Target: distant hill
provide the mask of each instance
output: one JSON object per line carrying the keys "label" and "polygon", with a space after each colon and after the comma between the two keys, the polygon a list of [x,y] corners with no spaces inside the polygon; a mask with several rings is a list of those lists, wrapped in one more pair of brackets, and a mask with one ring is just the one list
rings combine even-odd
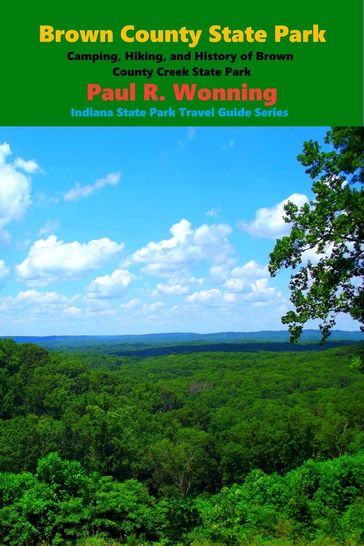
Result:
{"label": "distant hill", "polygon": [[[88,336],[47,336],[43,337],[31,336],[0,336],[10,338],[19,343],[25,343],[32,342],[51,350],[92,351],[122,355],[136,354],[143,356],[154,354],[167,354],[173,352],[229,351],[227,352],[266,350],[308,350],[307,344],[317,349],[321,338],[320,330],[305,330],[298,344],[289,344],[289,332],[284,331],[234,332],[221,332],[204,334],[196,333],[163,333],[136,335]],[[364,337],[360,331],[348,331],[334,330],[329,338],[329,342],[324,345],[325,349],[331,346],[363,341]]]}

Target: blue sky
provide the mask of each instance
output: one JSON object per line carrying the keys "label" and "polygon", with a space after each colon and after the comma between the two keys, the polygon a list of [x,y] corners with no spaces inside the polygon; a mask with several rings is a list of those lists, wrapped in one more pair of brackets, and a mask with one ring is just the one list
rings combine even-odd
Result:
{"label": "blue sky", "polygon": [[[327,128],[294,127],[276,128],[231,127],[129,128],[9,127],[0,130],[0,335],[116,334],[184,331],[201,332],[282,329],[280,317],[289,307],[288,271],[271,280],[265,268],[276,239],[288,232],[282,219],[282,203],[289,197],[302,205],[310,196],[311,181],[296,158],[305,140],[312,138],[322,141]],[[346,329],[357,329],[356,324],[342,316],[337,326]]]}

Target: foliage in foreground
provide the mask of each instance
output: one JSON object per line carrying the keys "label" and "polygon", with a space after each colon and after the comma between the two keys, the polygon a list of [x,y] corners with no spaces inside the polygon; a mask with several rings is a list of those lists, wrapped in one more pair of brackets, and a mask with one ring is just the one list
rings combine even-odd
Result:
{"label": "foliage in foreground", "polygon": [[43,544],[58,545],[78,544],[84,546],[111,546],[119,543],[131,546],[144,545],[214,545],[305,544],[330,545],[339,544],[358,545],[363,543],[364,535],[361,525],[364,517],[364,454],[348,455],[324,462],[309,461],[284,476],[274,473],[269,475],[260,470],[251,471],[242,484],[224,488],[215,495],[204,494],[180,499],[157,499],[149,494],[145,486],[136,480],[119,481],[94,473],[87,473],[79,462],[62,460],[55,452],[39,460],[36,473],[0,473],[0,542],[5,546],[22,546]]}

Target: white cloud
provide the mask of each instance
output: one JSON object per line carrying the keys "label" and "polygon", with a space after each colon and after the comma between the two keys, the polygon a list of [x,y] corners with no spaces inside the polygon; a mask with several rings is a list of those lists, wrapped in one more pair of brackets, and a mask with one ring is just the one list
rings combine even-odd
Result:
{"label": "white cloud", "polygon": [[209,274],[212,280],[216,282],[223,282],[230,274],[230,269],[229,264],[224,263],[226,264],[220,265],[215,265],[211,266],[209,270]]}
{"label": "white cloud", "polygon": [[[7,162],[7,158],[11,155],[11,151],[10,146],[6,143],[0,144],[0,231],[3,231],[4,226],[14,220],[19,220],[24,214],[27,209],[31,204],[31,179],[18,169],[17,163],[24,161],[19,159],[13,164]],[[8,238],[4,230],[2,237],[4,239]]]}
{"label": "white cloud", "polygon": [[53,291],[45,292],[40,292],[36,290],[29,290],[20,292],[15,299],[20,302],[26,302],[31,305],[39,303],[46,304],[53,304],[61,302],[65,302],[67,299],[66,297],[57,293]]}
{"label": "white cloud", "polygon": [[260,265],[254,260],[251,260],[242,266],[238,266],[234,268],[231,273],[232,277],[254,278],[261,277],[269,277],[268,268]]}
{"label": "white cloud", "polygon": [[[120,305],[120,307],[123,311],[127,311],[128,318],[134,318],[138,317],[150,319],[154,319],[157,318],[157,314],[161,309],[165,308],[165,304],[161,301],[157,301],[149,303],[141,303],[139,299],[132,299],[125,303]],[[159,314],[158,318],[161,318]],[[123,315],[122,318],[126,318]]]}
{"label": "white cloud", "polygon": [[255,219],[251,222],[246,222],[240,221],[238,224],[239,229],[247,232],[254,236],[274,239],[279,238],[289,233],[290,229],[290,224],[286,223],[283,218],[285,214],[284,206],[289,200],[300,207],[309,201],[308,200],[307,195],[295,193],[271,208],[261,208],[257,210]]}
{"label": "white cloud", "polygon": [[83,243],[76,241],[68,243],[58,240],[56,236],[52,235],[45,239],[41,239],[35,242],[30,249],[28,255],[22,263],[17,268],[18,277],[22,280],[35,285],[47,284],[59,280],[80,278],[86,274],[98,268],[108,259],[112,256],[119,253],[124,247],[123,243],[117,243],[107,238],[103,238]]}
{"label": "white cloud", "polygon": [[82,186],[78,181],[75,185],[71,190],[64,194],[64,201],[72,201],[89,196],[96,191],[100,190],[106,186],[110,185],[115,186],[120,181],[121,175],[120,173],[109,173],[103,178],[98,180],[93,184]]}
{"label": "white cloud", "polygon": [[270,276],[267,268],[259,265],[255,260],[251,260],[243,265],[234,267],[231,272],[229,278],[225,279],[224,286],[225,288],[235,293],[249,292],[254,291],[255,282],[257,282],[261,278],[266,278]]}
{"label": "white cloud", "polygon": [[4,143],[0,145],[0,165],[1,165],[5,164],[6,160],[6,158],[10,155],[12,154],[11,149],[8,143],[4,142]]}
{"label": "white cloud", "polygon": [[233,292],[241,292],[249,287],[249,283],[244,279],[240,278],[230,278],[224,283],[224,287]]}
{"label": "white cloud", "polygon": [[114,317],[118,314],[117,313],[114,309],[110,308],[106,308],[102,310],[92,309],[88,308],[88,312],[94,319],[97,315],[98,318],[106,317],[107,318]]}
{"label": "white cloud", "polygon": [[123,294],[133,279],[133,275],[129,271],[122,269],[117,269],[110,275],[100,276],[91,282],[87,290],[88,297],[95,298],[117,298],[123,295]]}
{"label": "white cloud", "polygon": [[80,308],[73,306],[69,306],[71,307],[67,307],[63,310],[63,314],[69,317],[76,317],[80,316],[81,312],[82,312]]}
{"label": "white cloud", "polygon": [[112,308],[111,301],[108,299],[90,298],[87,294],[83,299],[86,306],[85,311],[86,315],[94,316],[96,315],[103,316],[107,316],[110,312],[115,313],[115,310]]}
{"label": "white cloud", "polygon": [[280,291],[273,287],[268,286],[269,279],[265,278],[263,279],[259,279],[251,284],[251,293],[244,295],[244,301],[252,302],[254,306],[259,306],[282,303],[284,301],[283,296]]}
{"label": "white cloud", "polygon": [[216,224],[209,226],[205,224],[193,230],[191,223],[183,218],[179,223],[175,224],[170,228],[171,238],[157,242],[151,242],[134,253],[125,261],[124,266],[139,264],[144,266],[142,270],[149,275],[164,276],[188,274],[188,266],[203,261],[210,261],[214,263],[223,263],[227,261],[233,250],[228,240],[232,228],[225,224]]}
{"label": "white cloud", "polygon": [[213,300],[220,299],[222,293],[219,289],[213,288],[213,289],[196,292],[186,297],[186,301],[192,303],[200,302],[204,302]]}
{"label": "white cloud", "polygon": [[223,293],[219,289],[213,288],[212,289],[199,291],[189,295],[185,298],[187,303],[200,303],[204,304],[213,305],[221,304],[223,297]]}
{"label": "white cloud", "polygon": [[163,295],[170,296],[186,294],[189,290],[189,286],[188,286],[181,284],[166,284],[160,283],[154,288],[156,289],[152,292],[152,296],[155,297],[159,295]]}
{"label": "white cloud", "polygon": [[48,235],[53,234],[59,229],[60,225],[60,221],[57,219],[51,219],[53,220],[49,220],[39,229],[38,233],[40,236],[44,236]]}
{"label": "white cloud", "polygon": [[269,273],[267,267],[261,266],[255,260],[251,260],[243,265],[234,267],[231,272],[230,277],[225,280],[224,284],[224,288],[234,293],[239,293],[241,296],[241,301],[256,300],[262,300],[266,301],[268,296],[271,298],[276,296],[279,294],[275,288],[268,286],[269,278]]}
{"label": "white cloud", "polygon": [[225,266],[219,266],[210,268],[210,279],[214,280],[220,283],[221,287],[198,291],[185,297],[185,303],[197,305],[201,307],[218,307],[233,310],[236,314],[241,308],[246,308],[246,304],[257,306],[265,306],[274,303],[279,304],[282,300],[282,295],[275,287],[269,286],[269,274],[267,268],[258,264],[255,260],[251,260],[240,266],[236,266],[232,269]]}
{"label": "white cloud", "polygon": [[156,315],[154,314],[166,305],[164,303],[160,301],[156,301],[149,304],[143,304],[141,308],[142,314],[148,316],[152,315],[152,316]]}
{"label": "white cloud", "polygon": [[120,307],[122,309],[128,310],[137,308],[138,307],[142,304],[140,302],[138,299],[134,298],[125,303],[121,304]]}
{"label": "white cloud", "polygon": [[6,277],[9,273],[9,269],[6,265],[4,261],[5,260],[0,260],[0,279]]}
{"label": "white cloud", "polygon": [[233,267],[234,263],[232,260],[228,261],[221,265],[213,265],[209,270],[209,276],[211,281],[218,283],[224,283],[225,287],[234,291],[241,291],[247,287],[252,280],[259,278],[269,277],[268,268],[259,264],[254,260],[250,260],[243,265]]}
{"label": "white cloud", "polygon": [[230,304],[234,303],[237,301],[237,297],[236,294],[228,292],[225,292],[223,295],[223,301]]}
{"label": "white cloud", "polygon": [[36,290],[27,290],[19,292],[16,296],[9,296],[5,297],[0,300],[0,309],[2,313],[9,312],[20,312],[24,311],[26,314],[33,313],[38,314],[58,311],[69,304],[69,299],[66,297],[54,291],[44,292],[40,292]]}
{"label": "white cloud", "polygon": [[228,309],[236,313],[247,307],[246,304],[256,307],[281,304],[284,300],[282,294],[275,288],[268,285],[268,279],[258,279],[254,282],[250,283],[241,279],[231,279],[224,284],[226,291],[215,288],[199,291],[185,297],[186,304],[192,304],[198,308],[218,307]]}
{"label": "white cloud", "polygon": [[16,158],[14,162],[14,167],[19,169],[23,171],[28,174],[33,174],[41,171],[41,170],[38,164],[35,160],[28,160],[28,161],[21,158]]}

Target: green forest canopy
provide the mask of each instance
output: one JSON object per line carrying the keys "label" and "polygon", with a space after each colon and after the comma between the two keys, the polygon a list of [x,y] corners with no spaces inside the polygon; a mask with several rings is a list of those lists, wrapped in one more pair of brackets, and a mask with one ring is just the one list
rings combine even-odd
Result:
{"label": "green forest canopy", "polygon": [[360,544],[363,488],[362,463],[364,409],[362,399],[364,377],[357,365],[357,346],[343,347],[319,352],[275,353],[263,350],[252,353],[205,353],[170,355],[143,359],[101,355],[51,353],[33,344],[19,345],[10,340],[0,341],[0,503],[0,543],[13,545],[40,544],[64,544],[90,535],[102,537],[136,544],[205,545],[272,544],[308,543],[335,544]]}

